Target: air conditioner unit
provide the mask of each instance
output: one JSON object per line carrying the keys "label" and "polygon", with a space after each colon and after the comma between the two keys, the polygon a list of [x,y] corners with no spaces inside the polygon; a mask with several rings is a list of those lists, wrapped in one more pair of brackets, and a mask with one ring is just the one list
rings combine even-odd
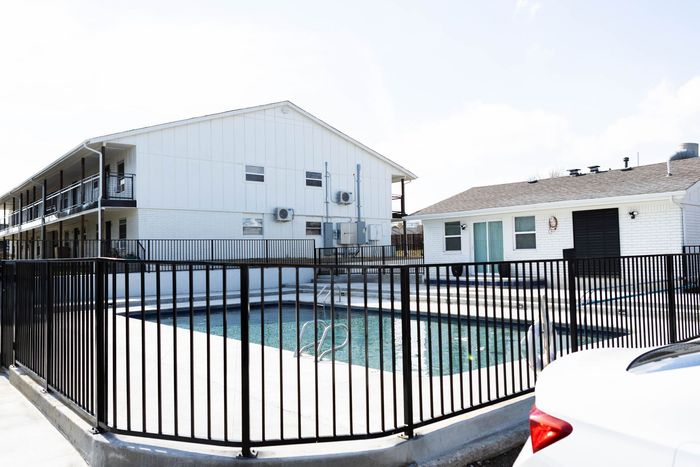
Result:
{"label": "air conditioner unit", "polygon": [[294,216],[294,209],[290,208],[275,208],[275,220],[280,222],[284,222],[291,221]]}
{"label": "air conditioner unit", "polygon": [[343,191],[339,191],[337,194],[336,200],[338,204],[349,204],[353,203],[354,199],[353,193],[351,192]]}

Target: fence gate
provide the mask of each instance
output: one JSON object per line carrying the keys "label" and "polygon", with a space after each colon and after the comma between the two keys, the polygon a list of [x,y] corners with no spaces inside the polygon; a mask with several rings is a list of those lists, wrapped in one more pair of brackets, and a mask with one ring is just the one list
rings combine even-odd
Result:
{"label": "fence gate", "polygon": [[7,368],[14,363],[14,352],[13,348],[14,340],[14,297],[15,289],[14,285],[15,277],[15,264],[4,262],[0,262],[0,366]]}

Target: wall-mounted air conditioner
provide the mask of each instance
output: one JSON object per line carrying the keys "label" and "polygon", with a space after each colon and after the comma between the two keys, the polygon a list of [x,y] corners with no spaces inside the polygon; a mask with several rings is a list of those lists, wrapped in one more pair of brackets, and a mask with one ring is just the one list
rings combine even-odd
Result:
{"label": "wall-mounted air conditioner", "polygon": [[276,208],[274,213],[276,221],[280,222],[284,222],[291,221],[294,216],[294,209],[290,208]]}
{"label": "wall-mounted air conditioner", "polygon": [[354,196],[352,192],[344,191],[338,191],[336,197],[336,202],[339,204],[349,204],[353,203],[354,199]]}

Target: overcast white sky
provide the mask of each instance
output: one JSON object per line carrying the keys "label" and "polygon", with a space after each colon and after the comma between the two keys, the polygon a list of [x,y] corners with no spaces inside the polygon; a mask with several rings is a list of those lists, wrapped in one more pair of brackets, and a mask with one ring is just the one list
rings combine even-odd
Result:
{"label": "overcast white sky", "polygon": [[2,141],[0,192],[5,192],[88,137],[205,114],[287,99],[415,172],[420,178],[408,186],[408,210],[412,212],[472,186],[526,179],[560,169],[589,166],[620,167],[625,154],[644,163],[664,161],[680,142],[700,141],[700,2],[515,0],[395,2],[261,1],[122,1],[110,3],[90,1],[0,1],[0,137]]}

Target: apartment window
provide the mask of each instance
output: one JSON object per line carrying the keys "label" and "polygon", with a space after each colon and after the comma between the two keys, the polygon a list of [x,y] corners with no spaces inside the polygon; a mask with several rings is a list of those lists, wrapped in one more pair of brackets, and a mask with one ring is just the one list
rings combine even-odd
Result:
{"label": "apartment window", "polygon": [[322,187],[322,173],[318,172],[306,171],[306,186],[318,187]]}
{"label": "apartment window", "polygon": [[242,222],[243,235],[248,236],[263,236],[263,218],[245,217]]}
{"label": "apartment window", "polygon": [[264,182],[264,167],[260,166],[246,165],[245,168],[245,177],[246,181],[260,182]]}
{"label": "apartment window", "polygon": [[306,235],[313,236],[320,236],[321,234],[321,222],[306,222]]}
{"label": "apartment window", "polygon": [[120,219],[119,222],[119,228],[118,237],[121,241],[122,240],[127,238],[127,220],[125,219]]}
{"label": "apartment window", "polygon": [[536,233],[535,216],[525,216],[523,217],[515,217],[515,249],[536,249]]}
{"label": "apartment window", "polygon": [[125,191],[125,183],[126,185],[125,176],[125,165],[124,161],[120,161],[117,165],[117,192],[120,193]]}
{"label": "apartment window", "polygon": [[461,226],[459,221],[455,222],[447,222],[444,224],[445,238],[445,251],[461,251]]}

